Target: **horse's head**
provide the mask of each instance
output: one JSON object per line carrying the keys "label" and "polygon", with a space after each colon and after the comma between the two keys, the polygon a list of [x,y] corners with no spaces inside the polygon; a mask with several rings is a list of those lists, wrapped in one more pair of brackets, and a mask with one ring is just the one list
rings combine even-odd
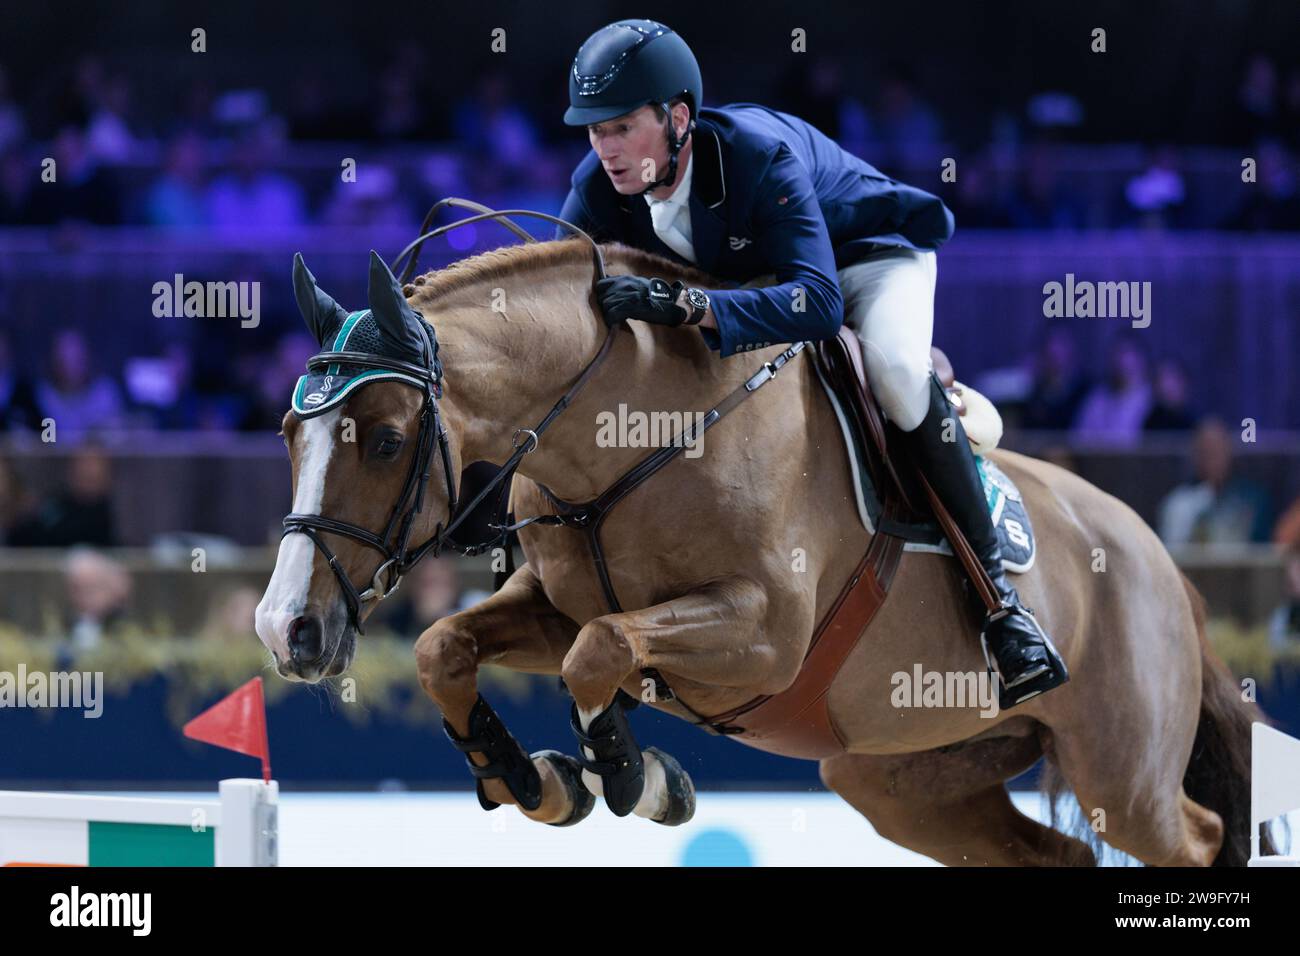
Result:
{"label": "horse's head", "polygon": [[351,662],[361,624],[379,600],[395,589],[400,576],[437,540],[438,528],[454,503],[453,465],[444,439],[438,407],[441,373],[433,331],[407,303],[388,266],[372,251],[367,310],[349,312],[319,288],[300,255],[295,258],[293,279],[298,308],[323,349],[308,362],[308,373],[299,379],[282,427],[291,460],[294,512],[287,517],[274,572],[256,613],[256,629],[283,677],[313,682],[343,672]]}

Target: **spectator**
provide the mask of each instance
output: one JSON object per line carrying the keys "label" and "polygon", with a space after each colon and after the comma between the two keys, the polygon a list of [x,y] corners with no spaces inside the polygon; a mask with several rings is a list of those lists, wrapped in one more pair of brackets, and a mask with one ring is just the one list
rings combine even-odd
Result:
{"label": "spectator", "polygon": [[109,375],[93,376],[88,344],[80,332],[68,328],[58,333],[53,342],[50,375],[37,384],[36,395],[41,414],[54,420],[57,440],[78,440],[92,430],[117,428],[122,424],[124,411],[123,401],[117,385]]}
{"label": "spectator", "polygon": [[371,115],[353,102],[345,101],[330,85],[330,71],[318,64],[300,66],[295,72],[286,110],[290,136],[296,142],[330,140],[344,141],[355,138],[358,130],[364,129],[371,124]]}
{"label": "spectator", "polygon": [[190,429],[196,427],[199,417],[199,404],[192,378],[192,358],[190,350],[178,342],[165,345],[162,356],[136,356],[128,359],[124,366],[123,375],[128,396],[138,416],[156,428],[173,429]]}
{"label": "spectator", "polygon": [[1152,407],[1152,394],[1146,354],[1134,334],[1119,335],[1111,344],[1106,378],[1089,392],[1080,409],[1073,426],[1073,435],[1076,440],[1112,443],[1133,443],[1140,437],[1143,425]]}
{"label": "spectator", "polygon": [[8,545],[19,547],[68,547],[79,544],[107,547],[115,546],[117,541],[111,496],[112,478],[110,459],[101,449],[87,447],[79,450],[70,459],[66,487],[60,492],[46,499],[31,516],[15,523],[10,532]]}
{"label": "spectator", "polygon": [[114,181],[100,166],[87,149],[83,134],[76,127],[66,126],[56,134],[53,151],[55,180],[49,183],[38,178],[31,195],[30,219],[34,224],[53,225],[68,222],[83,222],[98,225],[115,225],[120,223],[118,190]]}
{"label": "spectator", "polygon": [[269,171],[264,166],[264,155],[273,148],[264,132],[243,134],[233,148],[231,159],[232,172],[218,178],[211,186],[209,217],[212,225],[218,229],[245,232],[261,229],[280,229],[299,226],[305,222],[304,198],[298,185],[283,175]]}
{"label": "spectator", "polygon": [[378,97],[373,114],[374,131],[376,136],[385,141],[418,139],[425,135],[427,124],[425,98],[421,92],[417,71],[401,64],[392,64],[385,69],[379,80]]}
{"label": "spectator", "polygon": [[1164,147],[1151,154],[1145,171],[1128,180],[1124,192],[1126,207],[1125,221],[1131,225],[1139,225],[1149,228],[1179,228],[1185,224],[1184,213],[1187,190],[1176,151],[1169,147]]}
{"label": "spectator", "polygon": [[1255,151],[1257,162],[1257,182],[1242,184],[1246,198],[1244,203],[1225,224],[1226,228],[1245,231],[1300,231],[1300,184],[1297,180],[1296,170],[1297,160],[1279,140],[1266,140],[1259,143]]}
{"label": "spectator", "polygon": [[261,431],[278,429],[288,406],[290,397],[299,377],[305,373],[305,361],[319,349],[318,343],[305,331],[295,331],[282,336],[269,356],[249,369],[254,379],[249,388],[254,399],[240,423],[241,430]]}
{"label": "spectator", "polygon": [[186,132],[179,135],[169,144],[163,172],[150,188],[145,201],[145,220],[149,225],[171,227],[202,227],[209,224],[209,210],[204,178],[204,142],[196,133]]}
{"label": "spectator", "polygon": [[19,146],[26,140],[26,124],[22,110],[18,103],[12,98],[7,73],[0,64],[0,154]]}
{"label": "spectator", "polygon": [[1284,549],[1294,546],[1300,547],[1300,498],[1297,498],[1285,511],[1275,527],[1273,538],[1275,544]]}
{"label": "spectator", "polygon": [[1154,388],[1155,400],[1143,424],[1144,431],[1191,431],[1194,427],[1196,418],[1190,407],[1188,375],[1184,366],[1175,359],[1165,358],[1157,363]]}
{"label": "spectator", "polygon": [[1285,564],[1285,582],[1286,592],[1283,600],[1270,619],[1269,632],[1271,646],[1276,650],[1281,651],[1300,647],[1300,499],[1296,500],[1279,522],[1274,534],[1274,540],[1281,550]]}
{"label": "spectator", "polygon": [[6,459],[0,458],[0,547],[12,544],[13,529],[21,525],[32,506],[30,496],[23,487],[12,467]]}
{"label": "spectator", "polygon": [[125,568],[114,560],[89,548],[76,548],[68,556],[65,568],[65,582],[68,599],[68,635],[75,651],[93,650],[125,622],[125,614],[131,591],[131,580]]}
{"label": "spectator", "polygon": [[335,185],[333,194],[321,216],[323,225],[355,227],[378,226],[414,229],[416,224],[411,221],[411,212],[399,194],[397,178],[392,171],[381,165],[372,163],[358,169],[356,182],[340,182]]}
{"label": "spectator", "polygon": [[29,160],[16,148],[5,152],[0,150],[0,223],[13,226],[29,225],[33,220],[32,198],[34,186],[38,181],[38,166],[34,160]]}
{"label": "spectator", "polygon": [[1270,137],[1279,133],[1280,111],[1277,69],[1271,58],[1261,53],[1256,53],[1247,61],[1238,93],[1235,139],[1240,144],[1251,143],[1262,137]]}
{"label": "spectator", "polygon": [[1049,327],[1047,335],[1034,360],[1034,378],[1032,387],[1026,398],[1020,427],[1032,429],[1066,430],[1071,426],[1088,391],[1088,383],[1078,363],[1076,335],[1067,326],[1058,323]]}
{"label": "spectator", "polygon": [[847,104],[856,104],[845,88],[842,68],[837,56],[827,55],[815,58],[795,57],[791,59],[790,66],[782,80],[774,101],[780,110],[795,113],[846,148],[852,150],[845,136],[844,112]]}
{"label": "spectator", "polygon": [[1221,420],[1211,418],[1204,421],[1197,430],[1194,442],[1192,461],[1195,479],[1178,486],[1167,495],[1159,507],[1159,535],[1167,546],[1244,544],[1267,541],[1272,518],[1272,511],[1267,492],[1254,482],[1232,474],[1232,437]]}
{"label": "spectator", "polygon": [[909,157],[935,147],[942,139],[942,127],[937,113],[920,94],[912,71],[900,62],[888,65],[879,88],[876,110],[869,115],[867,136],[868,160],[878,166],[900,165]]}
{"label": "spectator", "polygon": [[202,640],[228,641],[232,638],[253,634],[256,609],[262,595],[257,589],[244,585],[223,590],[210,602],[205,619],[196,636]]}
{"label": "spectator", "polygon": [[130,97],[130,86],[125,76],[118,74],[107,79],[102,88],[95,91],[96,105],[86,130],[86,141],[88,152],[97,160],[107,165],[119,165],[130,162],[139,148],[139,142],[130,127],[128,120]]}
{"label": "spectator", "polygon": [[1283,112],[1282,129],[1289,132],[1291,139],[1288,145],[1293,152],[1300,152],[1300,65],[1292,68],[1288,75],[1283,94]]}
{"label": "spectator", "polygon": [[508,173],[527,171],[540,154],[540,137],[535,123],[518,103],[511,89],[509,76],[500,72],[490,72],[483,77],[474,96],[458,105],[454,118],[455,136],[469,154],[482,162],[495,164]]}
{"label": "spectator", "polygon": [[985,159],[973,158],[961,165],[955,185],[955,195],[944,198],[961,228],[1008,228],[1011,224],[1011,219],[1005,202],[1000,192],[996,176]]}
{"label": "spectator", "polygon": [[13,355],[8,335],[0,329],[0,432],[14,430],[39,430],[41,418],[34,388],[26,376],[18,367]]}
{"label": "spectator", "polygon": [[1057,160],[1049,144],[1039,144],[1028,150],[1021,175],[1016,179],[1012,194],[1008,202],[1008,215],[1012,226],[1022,229],[1039,229],[1043,230],[1080,229],[1085,225],[1086,211],[1083,203],[1062,179]]}
{"label": "spectator", "polygon": [[452,560],[444,558],[426,558],[404,579],[403,590],[408,596],[385,619],[385,625],[399,635],[416,637],[439,619],[474,605],[489,595],[479,590],[462,591],[456,565]]}

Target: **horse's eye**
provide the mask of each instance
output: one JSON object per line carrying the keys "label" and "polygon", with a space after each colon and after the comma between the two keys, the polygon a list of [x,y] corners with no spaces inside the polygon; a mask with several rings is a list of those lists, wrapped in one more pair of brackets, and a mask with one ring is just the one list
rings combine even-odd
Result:
{"label": "horse's eye", "polygon": [[390,436],[381,440],[378,449],[379,453],[385,457],[389,457],[395,454],[400,447],[402,443],[400,438]]}

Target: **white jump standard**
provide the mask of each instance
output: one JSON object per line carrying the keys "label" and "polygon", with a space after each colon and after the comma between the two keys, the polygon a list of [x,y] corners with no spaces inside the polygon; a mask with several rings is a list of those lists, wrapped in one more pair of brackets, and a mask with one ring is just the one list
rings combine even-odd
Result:
{"label": "white jump standard", "polygon": [[252,779],[221,780],[218,799],[144,798],[0,790],[0,866],[276,866],[278,855],[278,783]]}

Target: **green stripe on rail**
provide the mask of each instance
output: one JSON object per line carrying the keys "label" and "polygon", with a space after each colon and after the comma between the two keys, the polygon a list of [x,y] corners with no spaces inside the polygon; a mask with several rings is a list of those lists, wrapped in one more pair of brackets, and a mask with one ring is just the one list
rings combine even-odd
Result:
{"label": "green stripe on rail", "polygon": [[215,867],[215,827],[196,832],[187,826],[89,821],[89,866],[180,866]]}

